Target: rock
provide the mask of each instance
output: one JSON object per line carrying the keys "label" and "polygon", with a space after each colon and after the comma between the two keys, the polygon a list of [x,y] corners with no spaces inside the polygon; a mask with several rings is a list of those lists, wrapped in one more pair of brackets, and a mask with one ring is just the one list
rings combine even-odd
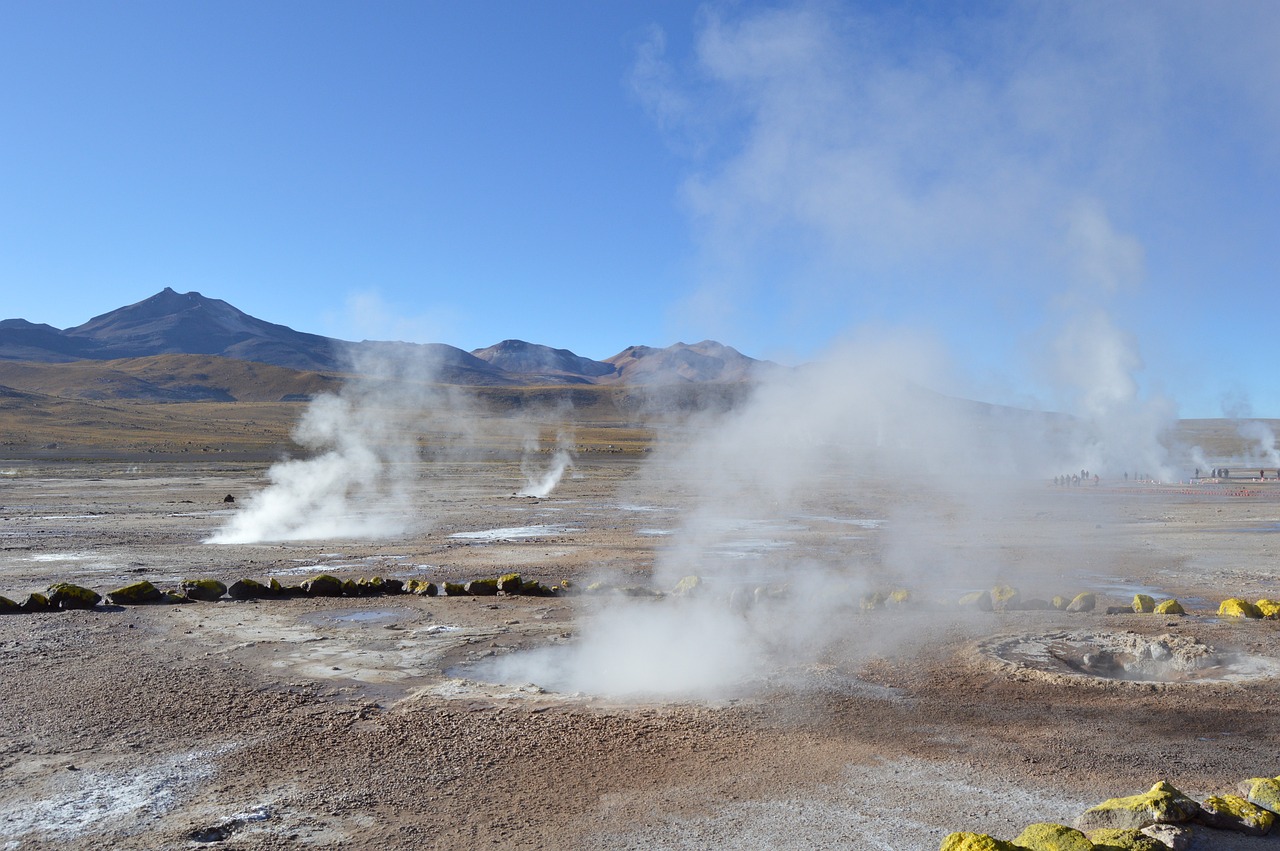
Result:
{"label": "rock", "polygon": [[227,588],[228,596],[236,600],[258,599],[273,596],[270,587],[253,579],[239,579]]}
{"label": "rock", "polygon": [[1014,845],[1034,851],[1092,851],[1095,845],[1080,831],[1064,825],[1052,823],[1037,823],[1028,826],[1013,842]]}
{"label": "rock", "polygon": [[1018,609],[1021,601],[1021,595],[1019,590],[1011,586],[1005,585],[998,585],[991,589],[990,593],[993,609],[997,611],[1009,611]]}
{"label": "rock", "polygon": [[1127,605],[1121,606],[1117,605],[1106,607],[1105,612],[1106,615],[1128,614],[1135,613],[1131,605]]}
{"label": "rock", "polygon": [[425,596],[434,597],[438,595],[439,591],[438,587],[433,583],[424,580],[412,579],[407,582],[406,590],[410,593]]}
{"label": "rock", "polygon": [[1157,604],[1153,612],[1158,615],[1185,615],[1186,611],[1176,599],[1170,599]]}
{"label": "rock", "polygon": [[1272,827],[1276,814],[1267,809],[1236,795],[1210,796],[1201,805],[1201,811],[1195,820],[1215,829],[1230,830],[1256,836],[1265,835]]}
{"label": "rock", "polygon": [[1255,606],[1263,618],[1270,619],[1280,619],[1280,601],[1269,599],[1262,599],[1255,602]]}
{"label": "rock", "polygon": [[236,500],[234,496],[230,494],[223,497],[223,503],[234,503]]}
{"label": "rock", "polygon": [[6,597],[0,596],[0,614],[17,614],[22,612],[21,606],[16,602]]}
{"label": "rock", "polygon": [[397,579],[385,579],[383,583],[383,592],[392,595],[398,595],[404,593],[404,581]]}
{"label": "rock", "polygon": [[31,592],[20,605],[20,609],[24,612],[28,613],[54,611],[57,608],[51,604],[49,599],[46,595],[36,592]]}
{"label": "rock", "polygon": [[584,592],[590,594],[601,594],[613,591],[613,587],[602,581],[596,581],[589,584],[585,587]]}
{"label": "rock", "polygon": [[332,575],[322,574],[303,582],[301,587],[308,596],[315,597],[337,597],[342,596],[342,581]]}
{"label": "rock", "polygon": [[987,612],[993,611],[994,606],[992,600],[990,592],[985,590],[967,593],[958,599],[957,606],[962,609],[977,610]]}
{"label": "rock", "polygon": [[108,592],[106,596],[109,602],[116,605],[138,605],[161,602],[164,597],[163,593],[150,582],[143,580]]}
{"label": "rock", "polygon": [[355,580],[349,579],[341,580],[341,592],[342,596],[355,597],[360,595],[360,588]]}
{"label": "rock", "polygon": [[1096,605],[1096,595],[1090,592],[1087,592],[1076,595],[1066,607],[1065,611],[1070,613],[1089,612],[1093,611]]}
{"label": "rock", "polygon": [[481,579],[479,580],[471,580],[464,585],[465,592],[474,596],[493,596],[497,594],[498,590],[498,579]]}
{"label": "rock", "polygon": [[862,596],[859,601],[860,607],[863,611],[873,611],[879,609],[885,604],[886,598],[884,594],[879,591],[875,591]]}
{"label": "rock", "polygon": [[1143,594],[1136,594],[1133,599],[1131,606],[1133,612],[1144,614],[1153,613],[1155,609],[1155,601],[1151,596]]}
{"label": "rock", "polygon": [[1019,610],[1028,611],[1046,611],[1054,608],[1050,602],[1039,598],[1031,598],[1021,602],[1019,606]]}
{"label": "rock", "polygon": [[1240,791],[1250,802],[1280,816],[1280,778],[1253,778],[1240,783]]}
{"label": "rock", "polygon": [[1165,824],[1157,824],[1142,829],[1141,833],[1159,842],[1170,851],[1188,851],[1192,846],[1195,837],[1193,832],[1188,826]]}
{"label": "rock", "polygon": [[689,575],[682,578],[676,585],[671,592],[673,596],[690,596],[696,593],[704,584],[700,577],[693,575]]}
{"label": "rock", "polygon": [[1232,617],[1254,619],[1258,619],[1263,616],[1255,605],[1241,598],[1229,598],[1221,602],[1218,611],[1218,617]]}
{"label": "rock", "polygon": [[362,578],[357,583],[360,595],[379,595],[385,593],[385,580],[381,577],[376,576],[371,578]]}
{"label": "rock", "polygon": [[1148,792],[1137,795],[1110,799],[1086,811],[1076,821],[1076,827],[1086,832],[1105,829],[1127,829],[1136,831],[1153,824],[1162,823],[1186,823],[1199,813],[1199,804],[1181,793],[1166,781],[1158,781]]}
{"label": "rock", "polygon": [[468,596],[466,585],[458,583],[446,582],[443,585],[446,595],[451,597],[458,596]]}
{"label": "rock", "polygon": [[1071,600],[1060,595],[1052,597],[1051,604],[1055,610],[1061,611],[1065,611]]}
{"label": "rock", "polygon": [[1167,847],[1159,841],[1137,829],[1102,829],[1090,833],[1089,838],[1094,844],[1095,851],[1168,851]]}
{"label": "rock", "polygon": [[226,593],[226,586],[219,581],[211,579],[196,579],[194,580],[184,580],[180,585],[180,589],[189,599],[207,602],[217,601]]}
{"label": "rock", "polygon": [[988,835],[965,832],[956,832],[945,837],[940,847],[940,851],[1021,851],[1016,844],[996,839]]}
{"label": "rock", "polygon": [[183,594],[172,591],[165,591],[158,602],[167,605],[172,605],[189,604],[196,601]]}
{"label": "rock", "polygon": [[91,609],[101,601],[101,595],[94,591],[85,587],[69,583],[59,583],[48,587],[46,602],[48,607],[60,609]]}
{"label": "rock", "polygon": [[557,596],[553,589],[536,580],[532,580],[522,582],[520,594],[525,596],[542,597]]}
{"label": "rock", "polygon": [[910,590],[906,589],[895,589],[890,592],[885,601],[887,606],[897,608],[908,606],[912,600],[912,596]]}
{"label": "rock", "polygon": [[508,573],[498,578],[497,583],[497,590],[503,593],[512,595],[521,593],[523,582],[521,576],[517,573]]}

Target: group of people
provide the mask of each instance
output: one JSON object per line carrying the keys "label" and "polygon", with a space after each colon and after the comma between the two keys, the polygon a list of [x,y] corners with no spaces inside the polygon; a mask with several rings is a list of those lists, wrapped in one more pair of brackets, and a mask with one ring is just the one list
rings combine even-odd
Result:
{"label": "group of people", "polygon": [[[1074,473],[1060,476],[1055,476],[1053,482],[1055,486],[1078,486],[1089,483],[1090,477],[1089,471],[1082,469],[1078,474]],[[1097,474],[1092,474],[1092,484],[1096,485],[1099,484],[1100,479]]]}

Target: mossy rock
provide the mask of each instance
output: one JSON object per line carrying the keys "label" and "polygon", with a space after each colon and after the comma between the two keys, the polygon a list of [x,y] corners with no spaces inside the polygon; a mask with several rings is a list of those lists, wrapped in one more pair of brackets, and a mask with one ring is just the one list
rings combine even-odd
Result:
{"label": "mossy rock", "polygon": [[383,583],[383,593],[391,595],[398,595],[404,593],[404,581],[397,579],[385,579]]}
{"label": "mossy rock", "polygon": [[158,603],[168,605],[178,605],[195,603],[195,601],[183,594],[171,590],[162,592],[162,596]]}
{"label": "mossy rock", "polygon": [[480,579],[468,581],[465,585],[465,592],[474,596],[495,596],[498,592],[498,579]]}
{"label": "mossy rock", "polygon": [[435,597],[439,594],[439,589],[434,583],[424,580],[414,579],[410,579],[405,587],[408,593],[423,596]]}
{"label": "mossy rock", "polygon": [[1071,613],[1092,612],[1096,606],[1096,595],[1090,592],[1085,592],[1075,596],[1064,610]]}
{"label": "mossy rock", "polygon": [[270,587],[252,579],[240,579],[230,585],[227,589],[228,596],[235,600],[245,600],[266,598],[272,595]]}
{"label": "mossy rock", "polygon": [[584,589],[585,593],[592,594],[601,594],[610,592],[614,589],[612,586],[602,581],[597,581],[589,584]]}
{"label": "mossy rock", "polygon": [[1148,792],[1137,795],[1110,799],[1086,811],[1076,821],[1076,827],[1086,832],[1106,829],[1137,830],[1150,825],[1160,823],[1178,824],[1187,822],[1199,813],[1199,803],[1181,793],[1166,781],[1158,781]]}
{"label": "mossy rock", "polygon": [[56,610],[56,608],[45,594],[37,592],[31,592],[20,605],[20,609],[26,613],[44,612]]}
{"label": "mossy rock", "polygon": [[898,588],[891,591],[886,598],[886,605],[893,607],[903,607],[908,606],[912,600],[911,590]]}
{"label": "mossy rock", "polygon": [[180,583],[180,591],[193,600],[212,602],[218,600],[225,594],[227,589],[224,583],[213,579],[196,579],[194,580],[185,580]]}
{"label": "mossy rock", "polygon": [[690,596],[698,592],[704,584],[702,579],[696,575],[689,575],[682,578],[676,585],[671,593],[675,596]]}
{"label": "mossy rock", "polygon": [[962,609],[975,610],[987,612],[993,611],[993,604],[990,592],[983,590],[968,593],[960,597],[957,602],[957,606]]}
{"label": "mossy rock", "polygon": [[1241,598],[1229,598],[1222,601],[1218,610],[1218,617],[1229,617],[1253,619],[1260,619],[1263,615],[1254,604]]}
{"label": "mossy rock", "polygon": [[1267,619],[1280,619],[1280,601],[1269,599],[1260,599],[1255,602],[1255,606],[1263,617]]}
{"label": "mossy rock", "polygon": [[965,832],[955,832],[945,837],[941,844],[940,851],[1023,851],[1016,844],[996,839],[990,835]]}
{"label": "mossy rock", "polygon": [[1244,781],[1240,786],[1240,790],[1249,802],[1280,816],[1280,778],[1272,778],[1254,778]]}
{"label": "mossy rock", "polygon": [[860,599],[860,608],[865,611],[873,611],[882,608],[886,602],[887,598],[882,592],[876,591],[863,595]]}
{"label": "mossy rock", "polygon": [[46,606],[59,609],[91,609],[101,601],[101,595],[94,591],[85,587],[69,583],[58,583],[47,588]]}
{"label": "mossy rock", "polygon": [[1143,614],[1155,613],[1155,601],[1151,596],[1143,594],[1135,594],[1131,606],[1133,612]]}
{"label": "mossy rock", "polygon": [[22,612],[20,604],[6,597],[0,596],[0,614],[18,614]]}
{"label": "mossy rock", "polygon": [[521,593],[523,582],[521,576],[517,573],[508,573],[498,578],[497,583],[497,589],[505,594],[513,595]]}
{"label": "mossy rock", "polygon": [[1065,611],[1072,600],[1061,595],[1056,595],[1051,599],[1051,604],[1054,609],[1060,611]]}
{"label": "mossy rock", "polygon": [[989,590],[994,611],[1011,611],[1019,608],[1021,601],[1021,593],[1017,588],[1006,585],[998,585]]}
{"label": "mossy rock", "polygon": [[1275,813],[1236,795],[1210,796],[1201,805],[1201,811],[1196,820],[1212,828],[1235,831],[1256,836],[1264,835],[1270,831],[1276,817]]}
{"label": "mossy rock", "polygon": [[1022,611],[1047,611],[1054,608],[1050,602],[1039,598],[1033,598],[1024,600],[1019,604],[1018,609]]}
{"label": "mossy rock", "polygon": [[446,595],[451,597],[458,596],[469,596],[466,586],[461,583],[445,582],[443,585]]}
{"label": "mossy rock", "polygon": [[1093,846],[1096,851],[1170,851],[1166,845],[1136,829],[1100,829],[1089,834],[1089,839],[1093,842]]}
{"label": "mossy rock", "polygon": [[1186,612],[1183,606],[1175,599],[1171,599],[1160,602],[1156,605],[1154,610],[1154,614],[1161,615],[1185,615]]}
{"label": "mossy rock", "polygon": [[343,595],[343,583],[338,578],[328,574],[321,574],[303,582],[301,586],[304,592],[310,597],[338,597]]}
{"label": "mossy rock", "polygon": [[116,605],[139,605],[162,602],[164,594],[150,582],[143,580],[108,592],[106,596],[109,602]]}
{"label": "mossy rock", "polygon": [[539,581],[533,580],[526,580],[522,582],[520,593],[521,595],[535,597],[547,597],[556,596],[556,592],[551,588]]}
{"label": "mossy rock", "polygon": [[369,578],[361,578],[357,582],[358,595],[365,596],[381,595],[385,593],[385,581],[382,577],[377,576]]}
{"label": "mossy rock", "polygon": [[1080,831],[1068,826],[1054,823],[1037,823],[1028,826],[1018,837],[1013,840],[1014,844],[1030,851],[1092,851],[1094,844]]}

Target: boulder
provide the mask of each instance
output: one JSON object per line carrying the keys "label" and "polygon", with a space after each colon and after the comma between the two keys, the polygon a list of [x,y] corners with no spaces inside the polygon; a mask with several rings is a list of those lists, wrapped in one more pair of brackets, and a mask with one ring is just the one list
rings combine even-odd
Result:
{"label": "boulder", "polygon": [[0,596],[0,614],[17,614],[23,612],[20,604],[6,597]]}
{"label": "boulder", "polygon": [[940,851],[1021,851],[1016,844],[996,839],[990,835],[964,832],[956,832],[945,837],[940,846]]}
{"label": "boulder", "polygon": [[1157,824],[1142,829],[1141,833],[1154,839],[1159,842],[1169,851],[1190,851],[1196,836],[1191,828],[1185,825]]}
{"label": "boulder", "polygon": [[959,598],[957,602],[957,606],[962,609],[977,610],[987,612],[993,611],[994,606],[990,592],[985,590],[967,593]]}
{"label": "boulder", "polygon": [[523,582],[521,576],[517,573],[508,573],[498,578],[497,583],[497,589],[503,593],[512,595],[521,593]]}
{"label": "boulder", "polygon": [[52,611],[56,609],[51,603],[49,598],[45,595],[38,592],[31,592],[20,605],[20,609],[26,613],[43,612]]}
{"label": "boulder", "polygon": [[468,596],[468,592],[466,586],[460,583],[446,582],[443,585],[446,595],[451,597],[458,596]]}
{"label": "boulder", "polygon": [[161,602],[164,598],[164,594],[149,581],[143,580],[108,592],[106,596],[109,602],[116,605],[138,605]]}
{"label": "boulder", "polygon": [[1249,802],[1280,816],[1280,778],[1253,778],[1240,783],[1240,793],[1245,796]]}
{"label": "boulder", "polygon": [[312,597],[337,597],[342,596],[342,581],[332,575],[322,574],[303,582],[301,587],[304,593]]}
{"label": "boulder", "polygon": [[369,578],[361,578],[357,583],[360,595],[379,595],[385,593],[385,580],[381,577],[376,576]]}
{"label": "boulder", "polygon": [[881,591],[876,591],[862,596],[860,600],[860,608],[865,611],[873,611],[882,607],[886,601],[885,595]]}
{"label": "boulder", "polygon": [[1154,613],[1158,615],[1185,615],[1186,611],[1176,599],[1169,599],[1161,602],[1155,606]]}
{"label": "boulder", "polygon": [[479,580],[471,580],[464,585],[465,592],[473,596],[493,596],[497,594],[498,590],[498,579],[481,579]]}
{"label": "boulder", "polygon": [[341,592],[342,596],[355,597],[360,595],[360,588],[356,581],[349,578],[341,581]]}
{"label": "boulder", "polygon": [[168,605],[189,604],[196,601],[183,594],[171,590],[163,592],[159,603]]}
{"label": "boulder", "polygon": [[424,580],[410,579],[407,584],[406,589],[408,593],[423,596],[436,597],[440,591],[434,583]]}
{"label": "boulder", "polygon": [[1217,829],[1230,830],[1256,836],[1264,835],[1270,831],[1276,817],[1275,813],[1236,795],[1210,796],[1201,805],[1201,810],[1196,820],[1201,823]]}
{"label": "boulder", "polygon": [[1144,614],[1153,613],[1155,610],[1155,601],[1151,596],[1143,594],[1136,594],[1133,599],[1131,606],[1133,612]]}
{"label": "boulder", "polygon": [[1009,611],[1018,609],[1021,602],[1021,595],[1019,589],[1006,585],[998,585],[991,589],[990,593],[993,609],[997,611]]}
{"label": "boulder", "polygon": [[1076,821],[1076,828],[1087,832],[1107,829],[1130,830],[1137,831],[1144,827],[1159,823],[1186,823],[1199,813],[1199,803],[1181,793],[1166,781],[1158,781],[1148,792],[1131,796],[1110,799],[1087,810]]}
{"label": "boulder", "polygon": [[690,596],[698,592],[704,583],[700,577],[696,575],[689,575],[682,578],[676,585],[671,592],[673,596]]}
{"label": "boulder", "polygon": [[1092,851],[1095,845],[1080,831],[1064,825],[1052,823],[1036,823],[1029,826],[1012,842],[1017,846],[1034,851]]}
{"label": "boulder", "polygon": [[180,589],[189,599],[207,602],[217,601],[226,593],[226,585],[214,579],[195,579],[193,580],[184,580],[180,585]]}
{"label": "boulder", "polygon": [[1046,611],[1054,608],[1050,602],[1039,598],[1030,598],[1022,601],[1019,605],[1019,610],[1028,611]]}
{"label": "boulder", "polygon": [[383,593],[393,595],[398,595],[404,593],[404,581],[397,579],[385,579],[383,582]]}
{"label": "boulder", "polygon": [[1066,607],[1065,611],[1072,613],[1089,612],[1093,611],[1096,605],[1096,595],[1090,592],[1084,592],[1074,597]]}
{"label": "boulder", "polygon": [[1229,598],[1222,601],[1218,610],[1218,617],[1230,617],[1254,619],[1262,618],[1262,614],[1254,604],[1241,598]]}
{"label": "boulder", "polygon": [[46,600],[48,607],[62,609],[91,609],[101,601],[101,595],[94,591],[85,587],[69,583],[59,583],[48,587]]}
{"label": "boulder", "polygon": [[1170,851],[1163,843],[1137,829],[1100,829],[1089,834],[1089,838],[1094,844],[1095,851]]}
{"label": "boulder", "polygon": [[526,580],[522,582],[520,594],[527,596],[540,597],[545,597],[556,596],[556,592],[539,581],[533,580]]}
{"label": "boulder", "polygon": [[1262,617],[1268,619],[1280,619],[1280,601],[1269,599],[1256,600],[1255,605]]}
{"label": "boulder", "polygon": [[258,599],[273,596],[270,587],[253,579],[239,579],[227,588],[227,595],[235,600]]}
{"label": "boulder", "polygon": [[1061,595],[1056,595],[1051,599],[1051,604],[1053,608],[1059,611],[1065,611],[1071,600]]}

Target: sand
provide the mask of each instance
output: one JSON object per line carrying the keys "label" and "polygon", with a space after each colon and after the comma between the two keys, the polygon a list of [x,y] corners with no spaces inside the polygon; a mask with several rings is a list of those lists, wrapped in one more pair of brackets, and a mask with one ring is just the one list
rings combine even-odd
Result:
{"label": "sand", "polygon": [[[1161,778],[1196,796],[1227,792],[1245,777],[1280,774],[1280,683],[1263,664],[1256,676],[1165,683],[1062,675],[999,660],[986,650],[1014,639],[1085,633],[1182,636],[1256,660],[1280,660],[1280,621],[1223,622],[1211,615],[1224,596],[1279,597],[1280,490],[1256,489],[1252,496],[1131,487],[1065,490],[1027,483],[1029,497],[953,548],[958,562],[990,565],[990,576],[947,570],[915,576],[917,606],[862,612],[855,598],[826,624],[823,651],[810,658],[760,658],[741,688],[707,698],[632,698],[551,691],[533,682],[485,682],[486,664],[528,649],[572,647],[610,609],[600,597],[450,599],[409,596],[204,603],[0,617],[0,848],[232,848],[933,849],[953,829],[1012,837],[1033,820],[1068,821],[1105,797],[1142,791]],[[392,540],[213,546],[202,542],[265,483],[261,465],[4,462],[0,489],[0,594],[17,599],[54,581],[74,581],[102,591],[145,578],[162,587],[188,577],[300,580],[316,573],[458,581],[514,571],[545,582],[645,584],[679,531],[689,499],[678,477],[640,479],[636,456],[586,456],[548,499],[515,497],[523,482],[516,463],[484,462],[422,465],[416,498],[424,527]],[[869,490],[862,500],[818,494],[724,535],[707,558],[751,573],[812,558],[876,580],[894,523],[885,519],[883,495]],[[993,580],[1016,584],[1025,597],[1096,591],[1098,612],[955,612],[927,604]],[[1138,592],[1177,597],[1196,613],[1186,619],[1100,613]],[[1274,848],[1280,838],[1246,839],[1200,830],[1199,848]]]}

